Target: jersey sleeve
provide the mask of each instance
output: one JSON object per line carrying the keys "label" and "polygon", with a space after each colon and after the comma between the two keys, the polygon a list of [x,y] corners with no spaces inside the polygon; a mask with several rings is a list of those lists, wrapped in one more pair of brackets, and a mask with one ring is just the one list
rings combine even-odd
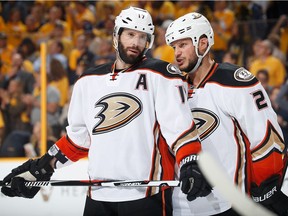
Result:
{"label": "jersey sleeve", "polygon": [[[259,81],[255,84],[250,86],[239,88],[230,88],[221,95],[223,101],[225,101],[224,110],[229,110],[226,115],[230,115],[235,127],[234,132],[235,130],[234,138],[238,144],[238,148],[241,153],[240,157],[244,157],[246,161],[247,173],[249,175],[248,179],[258,185],[266,179],[275,174],[283,175],[284,166],[284,162],[283,158],[285,154],[284,150],[285,146],[282,132],[277,120],[277,116],[272,107],[269,97]],[[229,100],[225,100],[225,98],[229,98]]]}
{"label": "jersey sleeve", "polygon": [[192,116],[189,106],[187,102],[187,83],[183,81],[180,77],[171,77],[159,76],[156,84],[157,88],[155,96],[155,106],[157,119],[159,123],[161,132],[166,140],[166,141],[171,148],[173,152],[176,157],[176,162],[179,164],[183,158],[189,155],[194,154],[198,154],[201,149],[201,145],[199,139],[196,127],[194,122]]}
{"label": "jersey sleeve", "polygon": [[84,104],[82,102],[83,95],[81,89],[81,82],[77,81],[73,89],[73,92],[69,106],[68,115],[68,126],[66,127],[67,135],[58,140],[54,146],[53,145],[51,151],[53,153],[60,163],[56,164],[56,169],[70,163],[75,162],[82,158],[87,157],[90,144],[90,137],[86,126],[84,120],[83,108]]}

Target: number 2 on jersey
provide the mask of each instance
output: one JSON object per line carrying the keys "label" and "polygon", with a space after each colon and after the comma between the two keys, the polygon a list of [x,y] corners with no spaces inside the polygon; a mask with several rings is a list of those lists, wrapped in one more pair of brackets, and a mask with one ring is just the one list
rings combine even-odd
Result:
{"label": "number 2 on jersey", "polygon": [[252,93],[253,97],[258,108],[258,110],[260,110],[267,107],[268,106],[263,93],[261,90],[257,90],[257,91]]}

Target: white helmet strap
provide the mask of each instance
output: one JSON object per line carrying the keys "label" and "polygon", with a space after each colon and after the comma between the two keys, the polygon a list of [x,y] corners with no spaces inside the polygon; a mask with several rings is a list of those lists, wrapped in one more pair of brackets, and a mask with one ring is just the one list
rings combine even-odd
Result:
{"label": "white helmet strap", "polygon": [[192,73],[196,71],[199,67],[201,63],[203,58],[206,56],[210,49],[211,45],[209,43],[208,46],[206,49],[206,50],[203,55],[199,55],[198,48],[199,46],[198,45],[200,41],[200,39],[197,44],[194,45],[196,54],[198,58],[196,65],[194,67],[190,72]]}

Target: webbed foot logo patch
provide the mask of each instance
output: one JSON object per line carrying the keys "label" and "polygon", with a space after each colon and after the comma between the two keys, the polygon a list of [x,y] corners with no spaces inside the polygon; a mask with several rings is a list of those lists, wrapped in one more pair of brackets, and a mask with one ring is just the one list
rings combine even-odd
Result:
{"label": "webbed foot logo patch", "polygon": [[95,104],[95,108],[101,107],[102,108],[99,112],[95,117],[100,121],[94,126],[92,133],[94,135],[109,132],[121,128],[129,123],[141,114],[143,107],[140,99],[135,96],[131,94],[125,93],[113,93],[103,97],[97,102]]}

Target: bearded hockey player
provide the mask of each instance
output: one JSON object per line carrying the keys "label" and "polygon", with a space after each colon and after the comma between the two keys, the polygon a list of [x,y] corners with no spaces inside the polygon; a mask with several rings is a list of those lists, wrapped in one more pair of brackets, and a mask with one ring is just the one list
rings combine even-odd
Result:
{"label": "bearded hockey player", "polygon": [[[139,8],[131,7],[122,11],[115,21],[113,40],[117,56],[116,61],[92,68],[82,74],[75,84],[69,108],[68,117],[67,135],[58,140],[43,157],[33,160],[29,160],[22,165],[12,170],[10,174],[4,178],[5,187],[0,191],[9,197],[17,196],[33,198],[39,190],[39,187],[27,188],[24,183],[25,180],[49,180],[55,169],[61,168],[88,156],[89,164],[88,173],[91,180],[174,180],[174,169],[175,163],[180,166],[184,176],[183,184],[189,186],[190,192],[196,194],[207,186],[196,163],[197,155],[201,149],[198,134],[187,101],[187,83],[183,81],[183,77],[177,68],[166,62],[145,57],[145,53],[152,47],[154,36],[154,27],[150,14],[145,10]],[[84,215],[121,215],[130,216],[138,215],[157,216],[172,215],[172,191],[170,187],[90,187],[86,201]],[[187,182],[194,177],[195,187],[190,187]],[[207,187],[206,193],[210,193],[211,188]]]}

